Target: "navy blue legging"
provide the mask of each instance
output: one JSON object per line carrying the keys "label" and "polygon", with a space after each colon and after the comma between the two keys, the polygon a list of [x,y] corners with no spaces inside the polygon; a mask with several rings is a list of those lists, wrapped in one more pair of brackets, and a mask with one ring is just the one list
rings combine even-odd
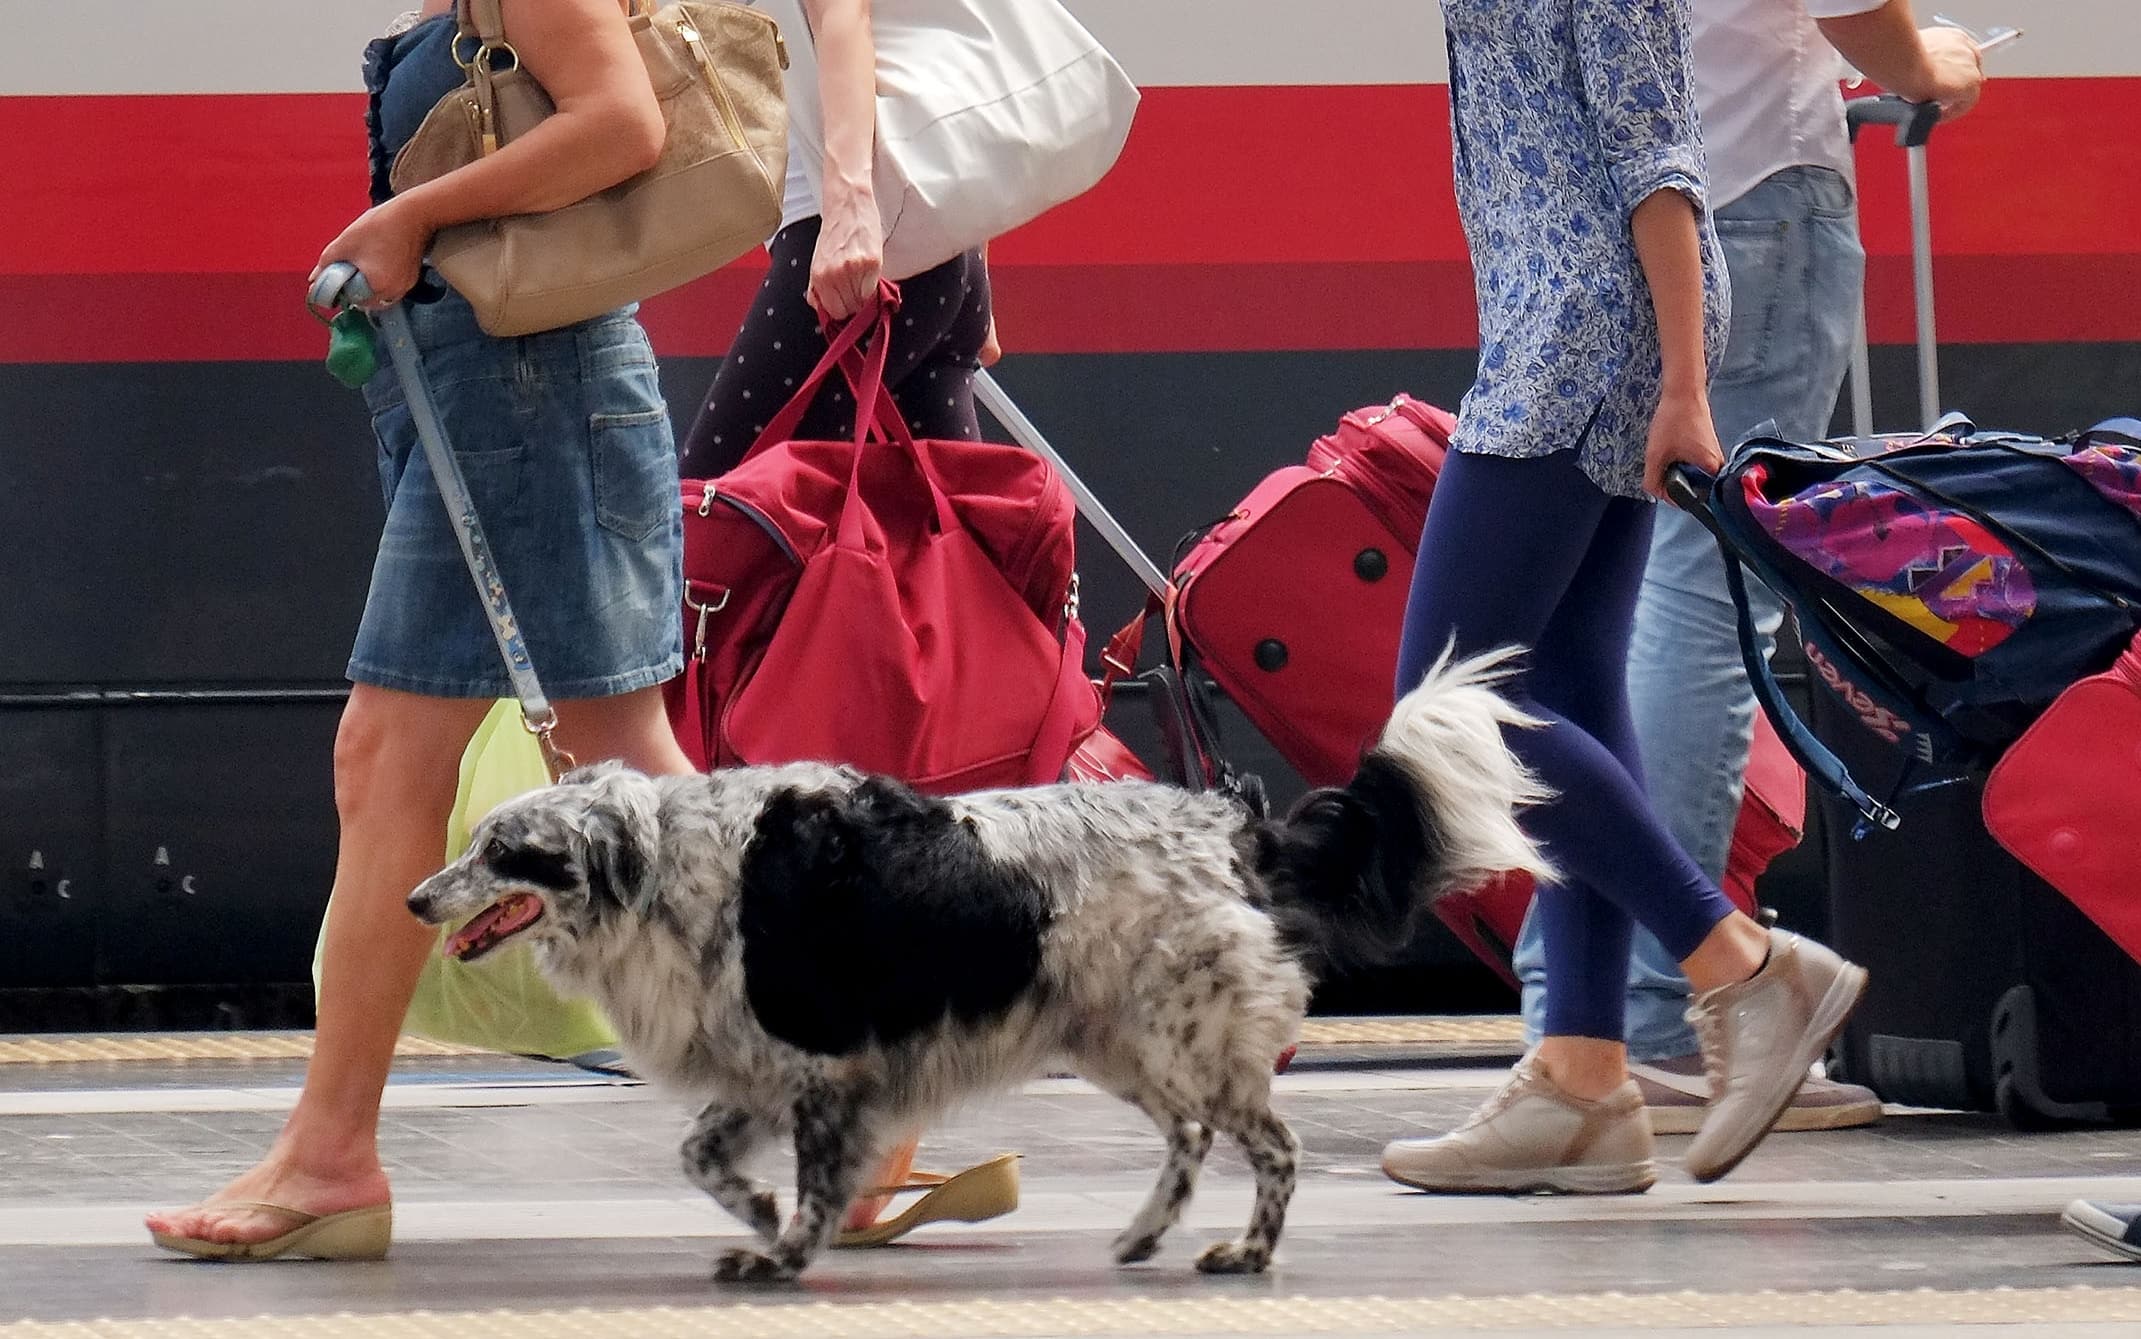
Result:
{"label": "navy blue legging", "polygon": [[1622,1040],[1632,923],[1640,920],[1677,959],[1685,959],[1733,908],[1653,816],[1645,795],[1626,687],[1627,654],[1652,526],[1652,503],[1604,494],[1580,469],[1573,450],[1525,460],[1453,451],[1439,477],[1420,545],[1399,660],[1398,691],[1413,687],[1452,638],[1461,656],[1516,644],[1532,649],[1509,694],[1548,724],[1542,729],[1508,731],[1510,747],[1556,791],[1557,799],[1527,812],[1522,822],[1565,876],[1563,882],[1538,889],[1547,976],[1545,1034]]}

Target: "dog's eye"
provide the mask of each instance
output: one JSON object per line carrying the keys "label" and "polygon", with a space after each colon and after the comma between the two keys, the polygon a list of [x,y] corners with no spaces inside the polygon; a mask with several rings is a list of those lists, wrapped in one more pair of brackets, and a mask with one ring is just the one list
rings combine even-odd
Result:
{"label": "dog's eye", "polygon": [[494,836],[487,842],[482,854],[482,858],[485,863],[494,865],[506,857],[509,848],[500,837]]}

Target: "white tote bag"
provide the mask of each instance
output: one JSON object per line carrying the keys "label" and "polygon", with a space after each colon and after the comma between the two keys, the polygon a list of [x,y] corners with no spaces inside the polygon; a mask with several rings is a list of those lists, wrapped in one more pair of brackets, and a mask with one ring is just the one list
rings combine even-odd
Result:
{"label": "white tote bag", "polygon": [[[1115,163],[1127,138],[1140,94],[1114,59],[1058,0],[873,0],[878,82],[875,188],[884,225],[886,275],[896,280],[920,273],[1003,234],[1091,188]],[[808,42],[791,42],[796,58],[789,82],[794,150],[816,197],[822,200],[823,135],[815,59]],[[792,33],[802,25],[798,0],[769,0],[766,6]]]}

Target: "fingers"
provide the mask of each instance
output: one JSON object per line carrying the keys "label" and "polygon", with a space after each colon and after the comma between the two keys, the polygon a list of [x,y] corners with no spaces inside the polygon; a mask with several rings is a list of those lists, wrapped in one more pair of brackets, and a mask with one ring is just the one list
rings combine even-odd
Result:
{"label": "fingers", "polygon": [[854,262],[841,262],[813,276],[805,296],[811,305],[824,319],[837,322],[849,319],[865,308],[876,287],[876,266],[865,267]]}

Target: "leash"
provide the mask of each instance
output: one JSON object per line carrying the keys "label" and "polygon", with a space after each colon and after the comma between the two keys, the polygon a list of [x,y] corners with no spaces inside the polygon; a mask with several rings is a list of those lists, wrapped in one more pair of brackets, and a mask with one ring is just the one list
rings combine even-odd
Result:
{"label": "leash", "polygon": [[[400,383],[431,472],[456,533],[457,540],[520,705],[524,728],[535,736],[553,782],[576,765],[576,760],[553,739],[557,716],[544,693],[439,413],[423,367],[406,309],[399,302],[371,315]],[[307,307],[323,319],[344,320],[372,295],[367,281],[353,265],[339,261],[324,268],[310,290]]]}

